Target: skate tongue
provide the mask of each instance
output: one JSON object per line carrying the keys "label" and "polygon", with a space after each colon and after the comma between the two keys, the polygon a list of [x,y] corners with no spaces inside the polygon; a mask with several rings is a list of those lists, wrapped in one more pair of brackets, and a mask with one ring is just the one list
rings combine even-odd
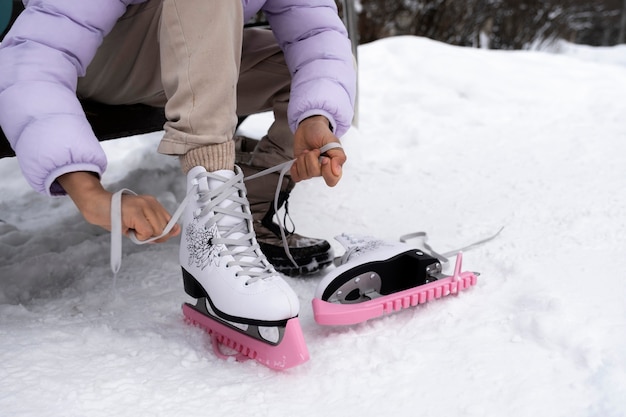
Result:
{"label": "skate tongue", "polygon": [[[187,186],[188,191],[197,185],[197,190],[202,193],[208,193],[221,187],[228,181],[235,177],[236,173],[231,170],[220,170],[209,173],[203,166],[195,166],[187,174],[188,181]],[[219,225],[231,227],[235,225],[241,221],[241,219],[233,216],[226,215],[220,220]],[[237,207],[229,200],[224,200],[216,207],[227,208],[232,205],[234,206],[229,209],[236,212],[242,212],[241,207]],[[236,190],[233,188],[233,194],[236,194]],[[207,175],[208,172],[210,176]]]}
{"label": "skate tongue", "polygon": [[[228,241],[227,246],[232,255],[236,257],[246,275],[262,277],[267,274],[272,275],[267,269],[267,265],[259,259],[255,250],[252,230],[251,215],[249,211],[244,210],[244,205],[241,201],[244,193],[239,186],[233,186],[218,193],[219,197],[224,199],[212,208],[219,213],[220,217],[216,224],[222,238]],[[236,167],[236,172],[232,170],[220,170],[212,172],[206,177],[206,181],[199,180],[198,186],[200,191],[215,192],[227,186],[226,183],[236,180],[243,185],[243,175],[240,169]]]}
{"label": "skate tongue", "polygon": [[[231,170],[219,170],[211,173],[213,175],[206,178],[206,182],[201,181],[198,185],[201,191],[215,190],[225,185],[223,184],[233,178],[238,174]],[[243,222],[242,217],[238,217],[231,215],[224,215],[217,224],[220,226],[229,227],[235,226]],[[226,199],[216,206],[237,213],[244,213],[242,205],[236,204],[230,199]],[[233,188],[231,193],[234,198],[239,196],[237,189]],[[243,233],[236,233],[231,236],[237,238],[243,236]],[[202,186],[206,186],[209,188],[204,190]]]}

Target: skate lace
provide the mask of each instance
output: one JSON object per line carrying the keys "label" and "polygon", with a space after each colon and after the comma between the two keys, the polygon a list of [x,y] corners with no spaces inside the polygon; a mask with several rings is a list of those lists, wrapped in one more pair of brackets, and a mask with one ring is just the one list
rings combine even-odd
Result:
{"label": "skate lace", "polygon": [[[189,191],[197,195],[197,201],[201,207],[194,214],[198,219],[212,212],[215,213],[204,223],[208,231],[215,225],[219,233],[219,237],[214,237],[210,240],[212,245],[224,245],[226,250],[219,252],[219,256],[230,255],[235,259],[226,266],[239,266],[243,271],[236,272],[237,276],[245,275],[250,278],[245,282],[250,284],[258,280],[267,278],[277,274],[260,250],[260,247],[256,241],[252,223],[252,216],[248,208],[245,196],[245,187],[242,180],[244,175],[240,171],[232,178],[228,179],[212,173],[201,173],[195,178],[196,182],[205,177],[223,182],[223,184],[215,189],[206,191],[198,190],[197,185]],[[229,225],[219,221],[226,217],[240,220]],[[219,205],[225,201],[231,203],[223,207]]]}
{"label": "skate lace", "polygon": [[[230,179],[208,172],[197,175],[194,183],[160,235],[142,241],[138,239],[132,230],[128,232],[128,237],[136,244],[141,245],[153,242],[169,234],[181,216],[190,200],[195,196],[203,207],[196,213],[196,217],[201,217],[212,211],[216,214],[209,218],[205,224],[207,228],[217,226],[220,237],[213,237],[211,243],[215,245],[223,244],[227,249],[219,255],[231,255],[235,259],[227,265],[238,266],[243,270],[236,274],[249,276],[248,284],[276,275],[275,270],[262,253],[255,237],[252,222],[252,216],[248,208],[243,181],[251,180],[280,170],[274,201],[274,210],[278,212],[280,190],[284,176],[289,171],[295,160],[291,160],[245,178],[240,170]],[[121,199],[124,194],[137,195],[129,189],[122,189],[113,194],[111,204],[111,238],[110,265],[114,276],[113,287],[115,287],[122,260],[122,228]],[[203,177],[216,179],[224,183],[214,190],[204,191],[198,189],[198,180]],[[294,265],[298,267],[289,250],[284,227],[279,217],[278,221],[283,245],[287,256]],[[242,220],[231,225],[217,223],[227,215]],[[330,143],[320,149],[321,155],[333,148],[341,147],[340,143]],[[228,206],[220,208],[219,204],[228,200],[233,202]]]}
{"label": "skate lace", "polygon": [[422,231],[418,232],[415,232],[403,235],[399,237],[400,242],[406,243],[410,240],[417,239],[421,239],[424,252],[426,252],[430,255],[438,259],[443,263],[449,263],[449,257],[457,255],[459,253],[464,252],[489,242],[497,238],[504,229],[503,225],[498,231],[491,235],[480,240],[471,243],[459,248],[442,253],[436,251],[427,243],[428,239],[428,234]]}
{"label": "skate lace", "polygon": [[[296,159],[294,159],[259,172],[255,174],[251,175],[244,179],[244,181],[252,180],[275,172],[280,172],[278,180],[273,203],[274,205],[274,212],[278,215],[280,193],[284,177],[290,170]],[[290,252],[286,235],[286,229],[279,215],[276,216],[284,249],[287,257],[297,269],[299,266],[292,256]],[[335,148],[342,148],[341,144],[335,142],[331,142],[320,148],[320,155],[324,155],[328,151]],[[288,211],[286,208],[285,219],[288,217]]]}

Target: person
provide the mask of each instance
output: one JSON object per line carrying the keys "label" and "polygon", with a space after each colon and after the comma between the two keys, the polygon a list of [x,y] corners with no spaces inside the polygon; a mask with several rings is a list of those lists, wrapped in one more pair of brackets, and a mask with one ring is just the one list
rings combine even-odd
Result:
{"label": "person", "polygon": [[[179,157],[190,194],[195,196],[185,209],[181,225],[156,241],[161,243],[181,233],[180,258],[187,293],[198,298],[206,296],[215,315],[237,322],[269,324],[297,316],[299,308],[298,298],[261,251],[257,236],[277,240],[272,221],[273,187],[267,187],[268,178],[247,183],[254,211],[252,215],[243,176],[295,157],[290,179],[282,185],[282,203],[296,182],[321,176],[330,187],[338,183],[346,156],[342,148],[330,149],[323,157],[318,150],[328,143],[335,142],[351,127],[357,79],[350,44],[333,0],[217,0],[94,0],[79,2],[68,0],[30,0],[0,45],[0,124],[16,154],[25,178],[35,190],[50,195],[68,195],[88,222],[110,230],[111,194],[100,182],[107,160],[80,106],[79,98],[110,104],[140,103],[164,107],[167,120],[158,152]],[[171,216],[152,195],[122,196],[122,225],[124,233],[132,231],[140,241],[160,235]],[[234,138],[238,117],[268,110],[274,110],[275,120],[265,137],[250,150],[250,140]],[[244,29],[244,24],[262,10],[272,29]],[[303,256],[328,256],[324,241],[312,239]],[[308,239],[293,233],[289,243],[295,249]],[[266,253],[278,248],[276,241],[265,244]]]}

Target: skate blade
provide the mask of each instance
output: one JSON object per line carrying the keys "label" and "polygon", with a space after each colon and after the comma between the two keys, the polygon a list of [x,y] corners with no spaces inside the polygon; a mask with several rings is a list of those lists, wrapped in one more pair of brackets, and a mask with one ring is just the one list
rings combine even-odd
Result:
{"label": "skate blade", "polygon": [[[301,364],[309,360],[309,355],[301,328],[297,317],[287,320],[285,327],[281,329],[282,337],[276,344],[267,343],[246,334],[201,312],[193,305],[184,302],[182,307],[183,313],[187,321],[204,329],[211,337],[213,348],[217,356],[223,359],[233,357],[238,361],[252,359],[272,369],[279,370],[291,368]],[[232,349],[237,353],[233,355],[223,354],[222,346]]]}
{"label": "skate blade", "polygon": [[[457,257],[454,276],[441,276],[435,280],[422,285],[385,295],[382,295],[375,291],[378,281],[382,278],[374,276],[373,290],[367,293],[361,292],[358,298],[348,299],[342,299],[334,294],[326,300],[315,297],[312,302],[315,321],[322,325],[350,325],[364,322],[368,320],[421,304],[453,294],[457,294],[461,291],[469,288],[477,283],[477,274],[469,271],[461,272],[462,253],[458,253]],[[355,277],[355,282],[362,277]]]}

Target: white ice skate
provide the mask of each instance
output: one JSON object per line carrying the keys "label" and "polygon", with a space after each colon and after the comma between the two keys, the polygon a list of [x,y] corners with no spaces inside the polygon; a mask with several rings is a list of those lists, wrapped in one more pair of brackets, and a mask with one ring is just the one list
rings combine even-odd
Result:
{"label": "white ice skate", "polygon": [[195,305],[184,303],[183,308],[184,315],[192,322],[202,327],[211,334],[216,354],[224,357],[218,345],[222,344],[237,351],[237,359],[252,358],[271,368],[284,369],[297,365],[308,360],[309,356],[298,320],[299,304],[298,297],[262,254],[256,241],[241,171],[236,167],[237,172],[226,170],[209,173],[202,167],[195,167],[188,173],[187,184],[189,200],[182,215],[182,230],[180,256],[185,291],[197,301]]}
{"label": "white ice skate", "polygon": [[327,274],[318,286],[312,303],[316,322],[325,325],[345,325],[359,323],[386,314],[456,293],[477,283],[477,273],[461,271],[462,254],[458,253],[454,273],[451,277],[443,274],[440,260],[405,243],[385,241],[367,236],[360,236],[344,234],[335,238],[347,249],[338,267]]}

